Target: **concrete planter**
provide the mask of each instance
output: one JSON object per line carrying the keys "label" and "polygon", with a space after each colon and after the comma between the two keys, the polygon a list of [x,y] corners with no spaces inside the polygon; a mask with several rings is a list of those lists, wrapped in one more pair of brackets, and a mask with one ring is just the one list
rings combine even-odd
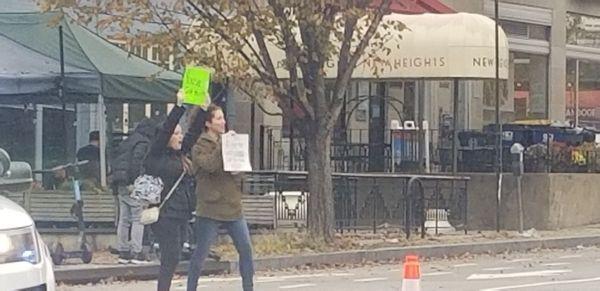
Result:
{"label": "concrete planter", "polygon": [[[568,173],[563,174],[545,173],[526,173],[523,178],[524,228],[535,228],[539,230],[552,230],[600,223],[600,174]],[[474,230],[479,229],[495,229],[496,197],[496,176],[492,173],[473,173],[467,175],[471,177],[469,184],[468,215],[469,228]],[[515,178],[512,174],[504,173],[502,183],[502,202],[501,206],[502,218],[502,229],[517,229],[518,219]]]}

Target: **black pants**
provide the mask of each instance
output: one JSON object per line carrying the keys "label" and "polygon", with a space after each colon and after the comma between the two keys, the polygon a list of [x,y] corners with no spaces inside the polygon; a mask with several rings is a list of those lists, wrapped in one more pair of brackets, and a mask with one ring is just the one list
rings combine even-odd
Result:
{"label": "black pants", "polygon": [[152,227],[153,232],[157,238],[160,246],[160,267],[157,291],[168,291],[170,288],[173,276],[180,259],[183,241],[183,235],[182,231],[189,221],[184,219],[180,219],[165,217],[161,217]]}

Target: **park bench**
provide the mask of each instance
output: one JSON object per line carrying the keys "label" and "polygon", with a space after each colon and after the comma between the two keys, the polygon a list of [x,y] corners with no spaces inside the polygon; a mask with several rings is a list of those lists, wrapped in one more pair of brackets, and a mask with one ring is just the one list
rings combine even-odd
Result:
{"label": "park bench", "polygon": [[250,227],[254,229],[259,228],[274,229],[276,228],[276,224],[275,201],[274,196],[268,195],[255,195],[245,194],[242,198],[243,211],[245,219]]}
{"label": "park bench", "polygon": [[269,194],[272,194],[274,190],[275,177],[249,174],[243,179],[242,190],[244,194],[242,200],[244,216],[251,228],[262,228],[275,229],[277,225],[275,196]]}
{"label": "park bench", "polygon": [[[7,192],[1,193],[10,199],[23,206],[30,214],[39,228],[64,228],[76,226],[76,219],[71,213],[71,208],[74,202],[74,197],[72,192],[66,191],[54,191],[36,190],[30,193],[21,193]],[[82,198],[84,202],[84,218],[86,226],[96,228],[114,228],[116,217],[116,197],[108,193],[82,192]],[[273,195],[264,195],[244,194],[242,199],[243,211],[245,218],[252,229],[261,228],[274,229],[276,225],[275,204]]]}
{"label": "park bench", "polygon": [[[75,201],[73,193],[69,191],[53,191],[35,190],[25,196],[24,206],[39,227],[43,228],[47,227],[52,228],[71,227],[76,225],[76,217],[71,214],[71,209]],[[84,202],[83,212],[86,225],[96,228],[114,228],[116,216],[116,207],[115,196],[109,193],[85,192],[81,192],[82,198]]]}

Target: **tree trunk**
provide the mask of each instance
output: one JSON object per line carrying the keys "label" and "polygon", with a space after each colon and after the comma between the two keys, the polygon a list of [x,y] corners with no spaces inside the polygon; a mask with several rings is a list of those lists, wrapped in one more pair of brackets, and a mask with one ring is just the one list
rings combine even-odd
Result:
{"label": "tree trunk", "polygon": [[305,135],[307,144],[308,186],[309,193],[308,210],[308,227],[310,235],[315,239],[322,239],[326,242],[332,242],[334,237],[334,216],[333,197],[332,172],[330,152],[331,136],[328,131],[324,126],[311,126]]}

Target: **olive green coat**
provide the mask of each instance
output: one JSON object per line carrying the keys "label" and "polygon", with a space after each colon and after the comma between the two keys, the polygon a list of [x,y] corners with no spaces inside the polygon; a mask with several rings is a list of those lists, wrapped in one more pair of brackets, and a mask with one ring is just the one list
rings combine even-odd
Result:
{"label": "olive green coat", "polygon": [[196,179],[196,191],[197,201],[196,212],[198,216],[209,218],[217,220],[230,221],[236,220],[242,218],[242,197],[240,177],[224,171],[222,155],[221,140],[220,136],[216,137],[204,132],[200,137],[192,149],[192,169]]}

